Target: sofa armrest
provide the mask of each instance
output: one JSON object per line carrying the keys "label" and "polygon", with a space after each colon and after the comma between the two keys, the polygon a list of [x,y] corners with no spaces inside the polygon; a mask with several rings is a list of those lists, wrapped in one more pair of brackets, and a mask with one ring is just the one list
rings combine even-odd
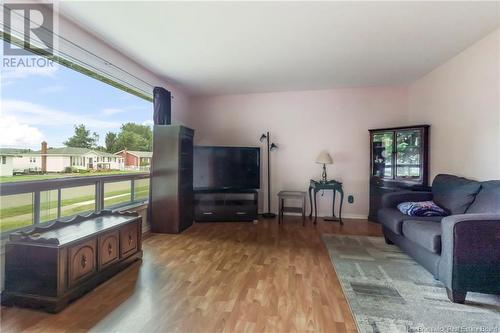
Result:
{"label": "sofa armrest", "polygon": [[441,258],[439,266],[439,277],[448,289],[464,292],[471,291],[489,293],[500,293],[500,214],[461,214],[444,217],[441,223],[442,233],[442,245]]}
{"label": "sofa armrest", "polygon": [[418,202],[419,201],[427,201],[432,200],[432,192],[414,191],[402,191],[398,192],[388,193],[382,196],[382,208],[395,208],[399,204],[403,202],[414,201]]}

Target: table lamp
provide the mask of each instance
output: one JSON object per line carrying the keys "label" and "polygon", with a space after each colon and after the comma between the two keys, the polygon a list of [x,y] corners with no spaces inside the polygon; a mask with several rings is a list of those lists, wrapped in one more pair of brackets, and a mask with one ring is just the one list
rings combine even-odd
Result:
{"label": "table lamp", "polygon": [[316,159],[316,163],[321,164],[323,164],[323,170],[321,183],[325,183],[327,182],[327,177],[326,164],[333,164],[333,161],[331,157],[326,151],[322,151]]}

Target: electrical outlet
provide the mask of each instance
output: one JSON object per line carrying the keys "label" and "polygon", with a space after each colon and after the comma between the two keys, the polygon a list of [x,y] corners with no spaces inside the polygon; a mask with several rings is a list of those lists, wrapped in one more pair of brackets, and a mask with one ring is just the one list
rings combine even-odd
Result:
{"label": "electrical outlet", "polygon": [[348,203],[353,204],[354,202],[354,196],[353,195],[349,195],[348,198]]}

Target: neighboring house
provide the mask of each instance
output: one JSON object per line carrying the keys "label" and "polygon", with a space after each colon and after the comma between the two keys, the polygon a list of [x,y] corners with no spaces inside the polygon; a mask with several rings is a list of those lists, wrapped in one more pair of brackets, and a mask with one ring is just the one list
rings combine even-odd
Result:
{"label": "neighboring house", "polygon": [[105,152],[84,148],[65,147],[61,148],[47,149],[46,158],[47,156],[47,163],[46,172],[62,171],[67,167],[72,167],[78,169],[96,170],[105,169],[109,169],[122,170],[124,165],[122,158]]}
{"label": "neighboring house", "polygon": [[0,176],[13,176],[13,161],[15,157],[20,156],[17,154],[17,150],[6,148],[1,148],[0,151]]}
{"label": "neighboring house", "polygon": [[152,156],[153,152],[123,150],[114,154],[120,156],[124,159],[125,168],[130,169],[140,169],[149,170],[151,163]]}
{"label": "neighboring house", "polygon": [[123,158],[105,152],[84,148],[67,147],[61,148],[52,148],[48,149],[41,146],[43,150],[20,154],[21,156],[14,159],[14,171],[33,171],[56,172],[61,172],[70,167],[77,169],[94,170],[110,169],[117,170],[124,170]]}
{"label": "neighboring house", "polygon": [[13,166],[14,172],[37,172],[41,171],[41,158],[39,153],[33,152],[28,152],[24,153],[21,153],[13,159]]}

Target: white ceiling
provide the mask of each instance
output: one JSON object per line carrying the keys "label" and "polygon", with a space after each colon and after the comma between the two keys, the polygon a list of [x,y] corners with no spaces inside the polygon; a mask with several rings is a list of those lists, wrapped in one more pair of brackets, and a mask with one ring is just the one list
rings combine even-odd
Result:
{"label": "white ceiling", "polygon": [[108,43],[165,79],[174,81],[196,94],[216,94],[261,92],[287,90],[403,84],[419,78],[499,26],[500,22],[500,2],[252,2],[63,2],[59,4],[61,12]]}

